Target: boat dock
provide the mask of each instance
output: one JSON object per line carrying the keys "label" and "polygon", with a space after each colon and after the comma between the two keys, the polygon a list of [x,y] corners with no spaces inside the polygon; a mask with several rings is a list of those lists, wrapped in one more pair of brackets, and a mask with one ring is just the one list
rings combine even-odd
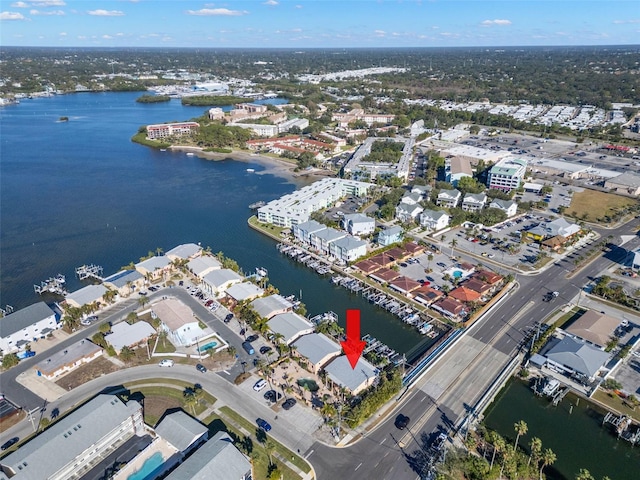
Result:
{"label": "boat dock", "polygon": [[302,249],[291,245],[281,243],[277,245],[278,251],[316,271],[319,275],[324,275],[332,271],[330,264],[321,260],[314,255],[309,253]]}
{"label": "boat dock", "polygon": [[385,359],[392,363],[398,364],[404,357],[388,346],[369,334],[365,334],[362,339],[366,344],[363,354],[374,353],[378,359],[383,361],[380,363],[384,363]]}
{"label": "boat dock", "polygon": [[55,276],[41,282],[39,286],[34,284],[34,290],[36,294],[52,293],[64,296],[68,293],[65,288],[66,282],[66,278],[64,274],[59,274]]}
{"label": "boat dock", "polygon": [[316,315],[308,320],[314,324],[314,325],[318,325],[325,322],[333,323],[338,321],[338,315],[332,311],[329,311],[324,313]]}
{"label": "boat dock", "polygon": [[634,424],[632,419],[625,415],[616,415],[608,411],[603,420],[603,425],[608,424],[612,426],[618,437],[630,442],[633,446],[640,443],[640,426]]}
{"label": "boat dock", "polygon": [[93,278],[97,280],[102,281],[103,280],[102,275],[103,271],[103,267],[98,265],[91,264],[89,265],[83,265],[75,269],[76,276],[81,280],[84,280],[88,278]]}
{"label": "boat dock", "polygon": [[264,201],[258,201],[254,203],[253,203],[248,206],[249,209],[254,210],[255,210],[262,207],[266,205],[266,202]]}

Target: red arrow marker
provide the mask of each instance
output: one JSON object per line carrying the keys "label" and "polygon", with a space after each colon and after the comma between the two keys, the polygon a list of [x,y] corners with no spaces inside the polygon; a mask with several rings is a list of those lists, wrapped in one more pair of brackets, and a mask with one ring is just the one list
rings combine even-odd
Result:
{"label": "red arrow marker", "polygon": [[346,341],[341,342],[344,351],[353,369],[354,369],[365,347],[366,342],[362,341],[360,335],[360,311],[355,309],[351,310],[347,310],[346,335],[347,335]]}

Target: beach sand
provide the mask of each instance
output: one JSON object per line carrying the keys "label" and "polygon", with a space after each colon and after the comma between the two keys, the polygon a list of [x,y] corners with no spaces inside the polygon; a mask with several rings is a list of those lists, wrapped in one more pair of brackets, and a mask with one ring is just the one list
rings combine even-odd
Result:
{"label": "beach sand", "polygon": [[309,183],[309,179],[315,179],[318,177],[330,177],[335,176],[335,172],[316,168],[299,172],[295,172],[296,164],[286,160],[258,154],[243,150],[234,150],[230,153],[205,152],[202,148],[190,146],[172,146],[168,148],[173,151],[179,151],[190,152],[201,158],[217,161],[220,160],[230,159],[247,163],[256,163],[265,167],[265,171],[255,172],[258,174],[272,174],[288,180],[294,183]]}

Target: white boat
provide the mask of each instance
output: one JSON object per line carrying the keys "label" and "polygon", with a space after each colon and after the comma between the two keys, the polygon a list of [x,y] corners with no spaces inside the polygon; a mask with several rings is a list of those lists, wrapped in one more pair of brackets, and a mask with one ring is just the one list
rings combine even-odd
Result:
{"label": "white boat", "polygon": [[560,386],[560,382],[559,381],[555,379],[549,378],[544,386],[542,391],[543,395],[552,396]]}
{"label": "white boat", "polygon": [[189,156],[193,156],[196,155],[192,152],[189,152],[185,155]]}
{"label": "white boat", "polygon": [[256,172],[255,171],[255,169],[251,168],[247,168],[246,171],[250,173]]}
{"label": "white boat", "polygon": [[167,150],[165,149],[160,149],[161,152],[165,152]]}

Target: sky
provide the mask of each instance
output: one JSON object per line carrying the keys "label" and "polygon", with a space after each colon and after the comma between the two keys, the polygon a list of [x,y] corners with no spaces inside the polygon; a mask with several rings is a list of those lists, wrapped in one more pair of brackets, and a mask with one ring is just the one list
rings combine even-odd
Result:
{"label": "sky", "polygon": [[406,47],[576,45],[622,45],[640,43],[640,2],[636,0],[499,0],[235,0],[215,2],[184,0],[26,0],[22,1],[0,0],[0,45],[5,46],[97,47],[173,47],[224,48]]}

